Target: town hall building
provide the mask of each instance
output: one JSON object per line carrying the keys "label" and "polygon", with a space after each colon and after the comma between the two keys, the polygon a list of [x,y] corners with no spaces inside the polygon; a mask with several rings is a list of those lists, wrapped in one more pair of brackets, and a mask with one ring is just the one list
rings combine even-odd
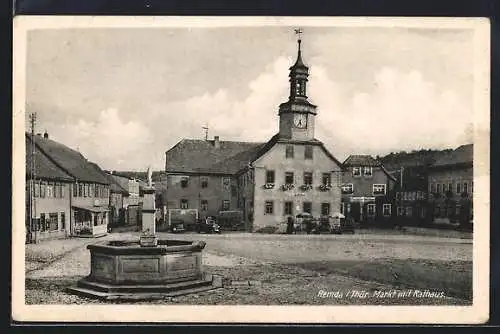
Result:
{"label": "town hall building", "polygon": [[302,60],[301,40],[298,39],[298,54],[295,64],[289,68],[290,91],[288,100],[280,105],[278,110],[279,122],[278,132],[267,142],[247,142],[225,141],[216,136],[211,140],[183,139],[166,152],[166,177],[165,204],[168,211],[194,210],[199,217],[222,215],[226,212],[240,212],[245,231],[255,231],[267,227],[277,227],[286,222],[288,217],[307,212],[316,217],[327,216],[340,211],[341,201],[341,183],[342,164],[330,153],[322,142],[315,138],[315,126],[317,107],[308,101],[307,88],[309,69]]}

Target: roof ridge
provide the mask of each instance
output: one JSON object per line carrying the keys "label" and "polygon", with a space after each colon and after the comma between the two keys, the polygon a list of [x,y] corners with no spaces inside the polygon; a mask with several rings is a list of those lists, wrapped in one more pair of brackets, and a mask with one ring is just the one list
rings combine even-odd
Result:
{"label": "roof ridge", "polygon": [[77,178],[65,168],[62,166],[54,159],[38,144],[36,140],[32,141],[32,137],[28,134],[26,134],[27,138],[33,143],[40,153],[41,153],[51,162],[66,174],[72,178],[72,179],[77,180]]}

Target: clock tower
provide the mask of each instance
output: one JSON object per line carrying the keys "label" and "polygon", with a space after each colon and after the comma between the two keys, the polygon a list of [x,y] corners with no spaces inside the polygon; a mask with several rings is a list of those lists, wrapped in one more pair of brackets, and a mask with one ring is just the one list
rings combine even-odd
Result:
{"label": "clock tower", "polygon": [[314,139],[314,130],[316,111],[316,106],[309,102],[306,95],[309,70],[307,66],[303,63],[301,55],[301,42],[300,35],[302,31],[298,29],[294,31],[299,35],[298,44],[298,52],[297,59],[294,65],[290,67],[289,81],[290,83],[290,93],[288,101],[283,103],[279,107],[279,136],[284,139],[289,139],[293,140],[306,141]]}

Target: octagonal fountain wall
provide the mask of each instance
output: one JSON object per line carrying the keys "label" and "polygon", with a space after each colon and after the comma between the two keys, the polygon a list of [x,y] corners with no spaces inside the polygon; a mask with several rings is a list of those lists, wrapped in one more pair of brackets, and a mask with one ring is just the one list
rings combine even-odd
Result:
{"label": "octagonal fountain wall", "polygon": [[186,281],[190,280],[203,279],[202,264],[202,251],[205,246],[205,241],[158,240],[158,245],[154,247],[141,247],[140,242],[110,241],[104,244],[88,245],[91,256],[91,271],[87,279],[93,281],[114,284],[162,284]]}

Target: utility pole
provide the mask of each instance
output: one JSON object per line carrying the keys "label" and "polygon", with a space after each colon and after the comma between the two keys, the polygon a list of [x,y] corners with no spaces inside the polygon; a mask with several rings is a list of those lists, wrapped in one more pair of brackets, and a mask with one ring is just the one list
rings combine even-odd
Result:
{"label": "utility pole", "polygon": [[403,188],[403,182],[404,168],[405,167],[401,166],[400,173],[400,184],[402,190]]}
{"label": "utility pole", "polygon": [[34,215],[36,214],[35,205],[34,192],[34,188],[36,179],[35,162],[35,126],[37,117],[37,113],[31,113],[29,119],[30,117],[31,135],[31,152],[30,175],[29,198],[29,225],[28,229],[29,233],[29,242],[37,242],[36,238],[34,235],[35,226],[34,225],[35,219]]}

